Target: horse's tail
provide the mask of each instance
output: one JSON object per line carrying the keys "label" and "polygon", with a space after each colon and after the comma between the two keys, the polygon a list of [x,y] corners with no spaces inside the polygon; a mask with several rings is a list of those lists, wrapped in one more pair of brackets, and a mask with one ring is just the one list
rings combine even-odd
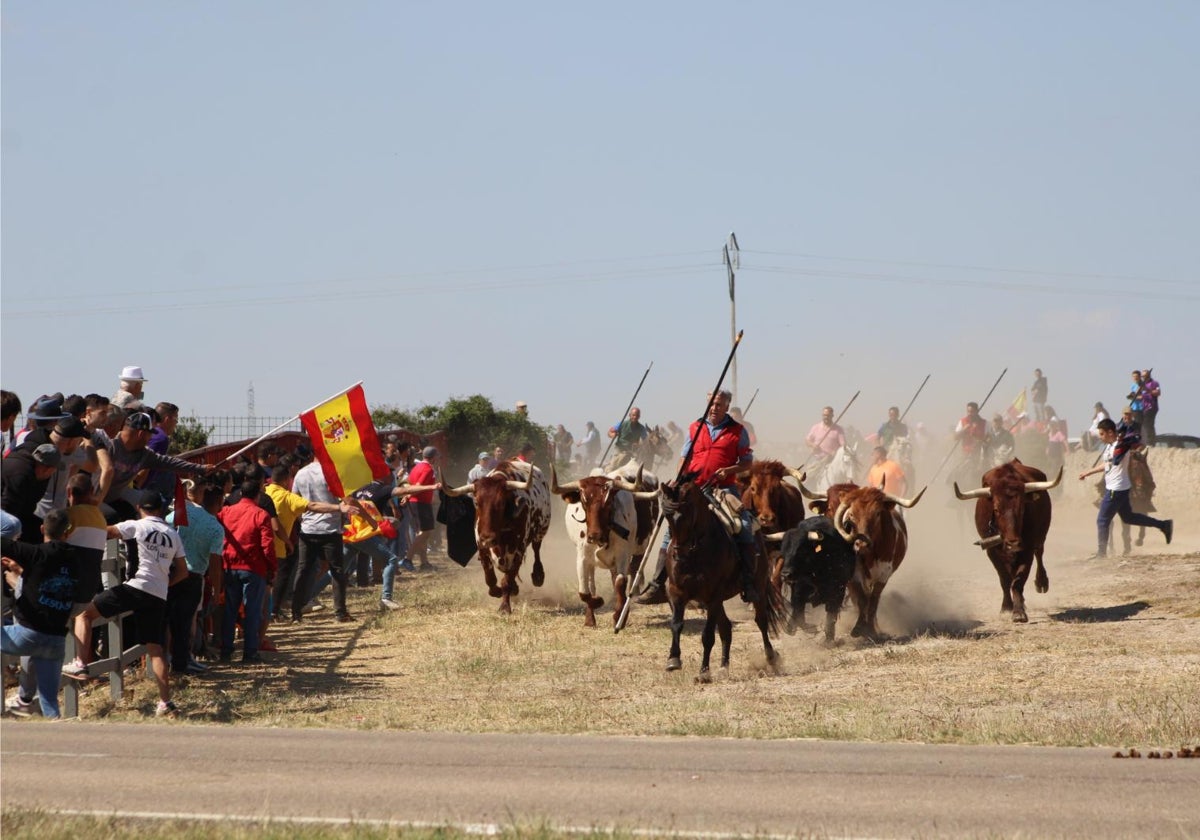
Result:
{"label": "horse's tail", "polygon": [[779,589],[774,586],[772,579],[772,569],[765,543],[760,534],[756,534],[757,550],[760,557],[764,559],[763,566],[765,573],[758,582],[759,596],[768,621],[768,629],[770,634],[778,638],[783,627],[787,626],[792,613],[791,605],[785,602]]}

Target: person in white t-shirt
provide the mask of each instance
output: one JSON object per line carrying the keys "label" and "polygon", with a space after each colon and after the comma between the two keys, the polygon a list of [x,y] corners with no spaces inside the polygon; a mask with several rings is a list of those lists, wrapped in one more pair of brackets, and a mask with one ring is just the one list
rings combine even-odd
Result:
{"label": "person in white t-shirt", "polygon": [[1124,524],[1159,528],[1164,535],[1167,544],[1171,544],[1173,533],[1173,520],[1160,520],[1133,511],[1129,500],[1132,483],[1128,470],[1130,450],[1140,445],[1140,440],[1136,435],[1119,438],[1115,423],[1110,419],[1104,419],[1097,424],[1098,436],[1106,446],[1102,454],[1100,465],[1080,473],[1078,477],[1081,481],[1092,475],[1104,472],[1105,489],[1097,519],[1098,533],[1098,548],[1095,558],[1106,557],[1110,525],[1113,519],[1119,515]]}
{"label": "person in white t-shirt", "polygon": [[[167,503],[157,491],[147,490],[139,497],[137,507],[139,518],[107,527],[109,538],[137,540],[138,563],[134,576],[126,582],[97,594],[82,614],[87,627],[99,617],[109,618],[131,610],[140,642],[145,645],[159,693],[156,716],[174,715],[177,710],[171,699],[166,659],[163,648],[166,620],[166,601],[169,587],[187,577],[186,556],[180,534],[163,520]],[[90,658],[90,638],[79,651],[80,656],[63,668],[63,675],[80,681],[88,678],[85,656]]]}

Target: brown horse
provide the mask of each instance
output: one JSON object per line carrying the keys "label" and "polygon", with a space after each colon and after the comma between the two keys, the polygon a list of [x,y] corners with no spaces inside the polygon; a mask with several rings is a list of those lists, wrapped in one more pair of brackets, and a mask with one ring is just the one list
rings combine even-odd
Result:
{"label": "brown horse", "polygon": [[[672,611],[671,618],[672,639],[667,666],[668,671],[681,669],[680,644],[685,608],[689,602],[696,602],[708,613],[702,634],[703,656],[698,682],[711,682],[710,657],[718,631],[722,642],[721,668],[728,668],[733,626],[724,609],[724,602],[741,593],[738,549],[710,507],[704,492],[694,483],[697,473],[690,473],[662,487],[662,509],[672,531],[666,555],[668,575],[667,592]],[[768,663],[775,667],[778,657],[768,636],[776,634],[785,615],[785,607],[776,589],[770,585],[766,555],[760,543],[754,574],[758,597],[754,604],[755,622],[760,630]]]}

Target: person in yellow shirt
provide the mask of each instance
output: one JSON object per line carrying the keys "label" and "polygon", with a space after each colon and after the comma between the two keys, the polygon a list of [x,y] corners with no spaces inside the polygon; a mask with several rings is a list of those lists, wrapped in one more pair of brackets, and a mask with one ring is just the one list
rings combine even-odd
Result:
{"label": "person in yellow shirt", "polygon": [[878,488],[882,485],[884,491],[890,495],[906,499],[907,489],[907,480],[901,467],[895,462],[888,459],[886,447],[878,446],[873,449],[874,461],[868,472],[866,480],[866,486]]}

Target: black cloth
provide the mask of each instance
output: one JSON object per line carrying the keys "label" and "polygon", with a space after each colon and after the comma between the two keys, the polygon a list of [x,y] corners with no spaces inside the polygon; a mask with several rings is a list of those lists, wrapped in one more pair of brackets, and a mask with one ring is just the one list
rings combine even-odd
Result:
{"label": "black cloth", "polygon": [[171,672],[177,674],[187,673],[190,656],[192,636],[196,612],[202,600],[204,576],[198,573],[189,573],[189,575],[169,588],[166,604],[167,622],[170,634]]}
{"label": "black cloth", "polygon": [[21,594],[12,605],[15,619],[23,626],[48,635],[65,636],[67,632],[67,620],[74,606],[79,579],[79,557],[74,548],[63,541],[45,542],[35,545],[4,538],[0,543],[0,552],[6,557],[13,559],[23,568]]}
{"label": "black cloth", "polygon": [[465,567],[477,551],[477,544],[475,538],[475,507],[471,496],[452,497],[439,490],[440,504],[436,520],[446,526],[446,544],[448,556],[461,566]]}

